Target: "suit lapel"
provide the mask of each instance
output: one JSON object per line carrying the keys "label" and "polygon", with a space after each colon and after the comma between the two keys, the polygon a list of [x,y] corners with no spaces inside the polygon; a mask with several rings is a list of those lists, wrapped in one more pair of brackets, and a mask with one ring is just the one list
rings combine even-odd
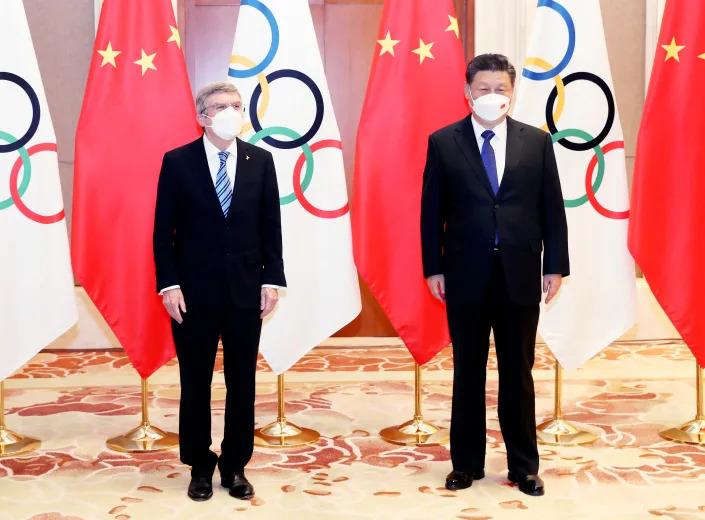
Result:
{"label": "suit lapel", "polygon": [[468,116],[463,122],[459,129],[457,128],[454,138],[470,167],[478,178],[479,182],[484,186],[491,198],[494,198],[494,194],[484,167],[471,121],[472,116]]}
{"label": "suit lapel", "polygon": [[241,202],[241,189],[246,181],[243,177],[247,175],[246,171],[247,169],[245,165],[248,160],[247,151],[247,146],[241,139],[237,138],[236,140],[237,150],[237,155],[232,199],[230,209],[228,213],[228,219],[234,212],[234,208],[240,206]]}
{"label": "suit lapel", "polygon": [[505,168],[497,196],[498,198],[508,189],[507,186],[511,187],[514,177],[518,174],[517,170],[521,157],[524,143],[521,134],[524,130],[524,126],[516,121],[508,117],[507,120],[507,134],[506,151]]}
{"label": "suit lapel", "polygon": [[211,175],[204,146],[203,137],[193,143],[192,164],[192,169],[195,181],[204,199],[208,201],[208,205],[222,217],[224,217]]}

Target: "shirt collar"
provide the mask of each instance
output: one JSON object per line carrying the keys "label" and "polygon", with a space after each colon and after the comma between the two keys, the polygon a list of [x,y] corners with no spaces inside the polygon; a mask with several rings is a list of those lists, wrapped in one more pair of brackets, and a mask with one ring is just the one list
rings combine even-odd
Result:
{"label": "shirt collar", "polygon": [[[218,158],[218,154],[220,151],[208,138],[204,132],[203,138],[206,155],[209,159],[213,157]],[[236,138],[226,150],[235,157],[237,154],[237,143],[238,139]]]}
{"label": "shirt collar", "polygon": [[[506,141],[507,131],[507,118],[505,118],[500,124],[491,129],[495,133],[495,137],[501,141]],[[472,123],[473,129],[477,140],[479,141],[485,139],[482,138],[482,134],[486,129],[479,124],[472,115],[470,116]]]}

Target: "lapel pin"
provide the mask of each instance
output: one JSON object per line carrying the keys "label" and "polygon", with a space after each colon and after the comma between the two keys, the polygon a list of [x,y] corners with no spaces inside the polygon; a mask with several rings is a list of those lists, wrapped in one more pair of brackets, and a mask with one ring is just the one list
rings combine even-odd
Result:
{"label": "lapel pin", "polygon": [[250,158],[247,154],[246,159],[247,160],[251,159]]}

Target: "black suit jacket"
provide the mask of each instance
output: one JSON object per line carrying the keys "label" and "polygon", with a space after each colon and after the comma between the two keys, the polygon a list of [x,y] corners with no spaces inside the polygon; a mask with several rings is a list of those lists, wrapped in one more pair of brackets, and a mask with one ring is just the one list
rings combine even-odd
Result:
{"label": "black suit jacket", "polygon": [[259,309],[261,284],[286,285],[283,265],[280,208],[276,173],[271,153],[237,139],[237,162],[232,201],[227,218],[223,214],[208,166],[203,137],[193,142],[168,152],[164,156],[158,186],[153,239],[158,291],[172,285],[180,284],[187,307],[231,304],[244,309]]}
{"label": "black suit jacket", "polygon": [[566,217],[556,162],[550,134],[507,117],[507,144],[505,169],[498,193],[494,195],[483,164],[471,120],[469,116],[430,135],[423,182],[421,224],[424,277],[443,273],[446,278],[446,297],[448,302],[478,303],[485,293],[491,276],[495,228],[498,232],[501,257],[510,296],[515,303],[523,305],[537,304],[541,298],[541,252],[544,248],[543,273],[569,275],[569,265]]}

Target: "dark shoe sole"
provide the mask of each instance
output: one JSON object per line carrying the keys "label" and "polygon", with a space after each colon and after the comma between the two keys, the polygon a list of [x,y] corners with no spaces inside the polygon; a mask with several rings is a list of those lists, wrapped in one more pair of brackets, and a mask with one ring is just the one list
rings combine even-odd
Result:
{"label": "dark shoe sole", "polygon": [[209,500],[213,495],[212,491],[209,495],[205,496],[195,496],[188,493],[187,494],[190,499],[197,502],[201,502]]}
{"label": "dark shoe sole", "polygon": [[474,481],[483,479],[485,476],[484,470],[480,470],[473,472],[472,477],[467,486],[462,486],[458,484],[446,482],[445,487],[446,489],[455,491],[458,490],[466,489],[472,486],[472,482]]}
{"label": "dark shoe sole", "polygon": [[228,494],[234,498],[241,500],[250,500],[254,498],[254,494],[249,494],[241,496],[237,496],[231,492]]}

